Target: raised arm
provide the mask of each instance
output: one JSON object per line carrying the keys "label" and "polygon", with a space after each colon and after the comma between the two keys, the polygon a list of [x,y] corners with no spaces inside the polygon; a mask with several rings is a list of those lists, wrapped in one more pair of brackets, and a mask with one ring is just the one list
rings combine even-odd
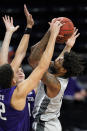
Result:
{"label": "raised arm", "polygon": [[[36,67],[38,63],[41,58],[44,51],[47,45],[50,35],[50,27],[47,32],[45,34],[40,41],[33,46],[31,48],[31,53],[28,59],[29,64],[34,68]],[[54,18],[51,22],[51,23],[55,23],[56,18]],[[64,36],[59,36],[62,37]]]}
{"label": "raised arm", "polygon": [[[11,64],[12,67],[15,73],[17,71],[19,67],[22,62],[22,61],[24,58],[25,57],[28,46],[30,35],[30,34],[28,31],[27,33],[25,32],[20,42],[18,47],[14,58]],[[28,12],[26,5],[24,5],[24,12],[26,17],[27,23],[26,29],[30,28],[31,29],[34,24],[34,21],[31,14]]]}
{"label": "raised arm", "polygon": [[56,61],[60,58],[63,57],[65,52],[70,52],[70,51],[74,45],[77,38],[80,34],[81,33],[77,33],[78,31],[78,29],[74,28],[74,32],[71,37],[67,40],[66,45],[62,52],[61,53],[57,58],[55,61]]}
{"label": "raised arm", "polygon": [[48,30],[41,40],[33,46],[31,48],[31,53],[28,59],[29,64],[34,68],[35,68],[41,58],[44,51],[47,45],[50,35],[50,31],[48,28]]}
{"label": "raised arm", "polygon": [[[59,92],[61,87],[59,82],[55,75],[50,73],[50,72],[47,71],[44,75],[42,80],[45,85],[46,83],[46,85],[48,88],[47,87],[48,97],[50,93],[50,97],[55,97],[58,93]],[[61,53],[55,61],[56,64],[60,58],[64,56],[64,53],[67,52],[65,51],[70,52],[71,48],[74,46],[76,39],[80,34],[76,32],[79,30],[75,29],[73,34],[70,39],[68,39],[67,43],[66,41],[66,46],[65,47]],[[52,66],[54,66],[53,64]]]}
{"label": "raised arm", "polygon": [[44,52],[38,65],[31,74],[24,82],[20,83],[20,85],[18,85],[19,91],[20,94],[21,92],[22,96],[25,96],[26,97],[29,92],[33,89],[35,88],[39,81],[42,77],[44,73],[48,68],[53,54],[54,48],[55,43],[58,32],[59,34],[60,27],[63,25],[59,22],[54,23],[56,24],[50,24],[50,34],[51,32],[50,36],[47,46]]}
{"label": "raised arm", "polygon": [[9,45],[11,40],[12,34],[20,27],[18,26],[15,27],[13,24],[13,18],[11,17],[10,19],[10,17],[5,15],[5,17],[3,17],[3,21],[5,25],[6,29],[6,31],[3,43],[2,44],[0,55],[0,63],[1,65],[7,63],[8,63],[8,57]]}

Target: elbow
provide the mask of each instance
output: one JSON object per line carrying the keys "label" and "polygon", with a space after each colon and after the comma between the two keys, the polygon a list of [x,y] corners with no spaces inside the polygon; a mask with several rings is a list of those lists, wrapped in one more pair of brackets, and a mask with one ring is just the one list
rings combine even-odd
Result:
{"label": "elbow", "polygon": [[33,68],[34,68],[39,64],[35,61],[31,59],[33,58],[29,57],[28,57],[28,61],[29,65]]}

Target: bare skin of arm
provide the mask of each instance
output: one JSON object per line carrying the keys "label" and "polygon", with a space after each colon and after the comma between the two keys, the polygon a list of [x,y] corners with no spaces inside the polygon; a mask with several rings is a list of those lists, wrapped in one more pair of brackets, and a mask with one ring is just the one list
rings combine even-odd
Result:
{"label": "bare skin of arm", "polygon": [[[43,53],[47,45],[50,35],[50,30],[49,32],[50,28],[49,28],[48,30],[41,40],[33,46],[31,48],[31,53],[28,60],[29,64],[34,68],[36,67],[39,61],[40,60]],[[52,21],[52,23],[55,23],[55,17]],[[64,37],[62,36],[61,36],[59,37]]]}
{"label": "bare skin of arm", "polygon": [[42,79],[43,83],[47,86],[46,90],[47,88],[47,92],[46,92],[48,97],[52,98],[56,96],[59,92],[61,87],[60,83],[56,77],[56,76],[48,72],[46,72],[43,77]]}
{"label": "bare skin of arm", "polygon": [[[11,65],[14,71],[14,73],[17,71],[22,62],[22,61],[24,58],[25,57],[28,46],[30,35],[31,34],[24,34],[20,42],[16,52],[15,57],[12,62]],[[28,12],[26,5],[24,5],[24,11],[26,18],[27,22],[27,26],[25,27],[30,28],[32,28],[33,24],[34,26],[34,21],[31,14]]]}
{"label": "bare skin of arm", "polygon": [[[50,97],[55,97],[58,93],[59,92],[61,87],[60,88],[60,84],[58,80],[57,80],[55,76],[47,71],[44,75],[42,79],[43,83],[48,87],[47,90],[47,95]],[[28,62],[30,62],[29,64],[34,68],[37,60],[38,61],[40,60],[40,56],[41,56],[46,45],[45,39],[46,40],[47,40],[49,35],[48,36],[48,32],[47,32],[41,41],[34,46],[33,47],[29,60],[31,60]],[[65,52],[68,51],[66,52],[70,52],[71,48],[74,46],[76,39],[80,34],[78,33],[77,35],[77,31],[79,30],[75,29],[73,34],[70,39],[68,39],[67,43],[66,41],[66,45],[65,47],[61,53],[57,58],[55,61],[56,61],[55,63],[57,63],[58,60],[62,57],[63,57]],[[53,60],[52,62],[51,60],[50,65],[54,65],[54,64]],[[33,52],[34,50],[34,54]]]}
{"label": "bare skin of arm", "polygon": [[70,52],[70,51],[74,45],[76,40],[80,34],[81,33],[77,33],[78,31],[78,29],[74,28],[74,32],[71,37],[67,40],[66,45],[65,47],[61,53],[57,58],[56,61],[60,58],[64,56],[64,54],[66,51],[69,52]]}
{"label": "bare skin of arm", "polygon": [[11,17],[10,19],[10,17],[5,15],[5,17],[3,17],[3,21],[5,25],[6,29],[6,31],[3,43],[2,44],[0,55],[0,63],[1,65],[7,63],[8,63],[8,54],[9,46],[11,39],[11,38],[13,34],[19,27],[20,26],[16,26],[16,28],[13,24],[13,18]]}
{"label": "bare skin of arm", "polygon": [[[12,106],[13,107],[18,110],[23,110],[24,106],[25,106],[26,98],[27,94],[34,89],[37,85],[39,81],[42,77],[44,73],[48,68],[53,54],[54,50],[55,43],[57,34],[59,33],[60,27],[63,25],[59,22],[54,23],[56,24],[50,24],[50,32],[51,34],[46,48],[37,67],[34,70],[29,77],[18,85],[13,94],[11,102]],[[19,104],[20,102],[21,104],[21,105]]]}
{"label": "bare skin of arm", "polygon": [[34,68],[35,68],[41,58],[44,51],[47,45],[50,35],[50,31],[48,30],[44,36],[38,43],[31,47],[31,53],[28,60],[30,65]]}
{"label": "bare skin of arm", "polygon": [[[46,83],[47,88],[48,86],[47,91],[47,95],[52,98],[53,97],[55,97],[59,92],[61,87],[59,82],[55,75],[52,74],[48,72],[47,71],[44,75],[42,80],[45,85]],[[66,52],[70,52],[71,48],[74,46],[76,39],[80,34],[78,33],[77,35],[77,31],[78,31],[76,28],[73,34],[69,40],[68,38],[68,42],[67,40],[66,45],[64,49],[55,61],[57,62],[55,62],[57,65],[58,60],[62,57],[63,57],[65,52],[68,51]],[[53,62],[52,64],[54,64]]]}

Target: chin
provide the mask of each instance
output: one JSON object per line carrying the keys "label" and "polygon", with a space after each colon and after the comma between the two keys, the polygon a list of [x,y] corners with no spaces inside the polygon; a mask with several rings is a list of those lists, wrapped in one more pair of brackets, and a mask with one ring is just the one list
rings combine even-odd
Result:
{"label": "chin", "polygon": [[23,81],[25,80],[23,79],[19,79],[18,83],[22,82]]}

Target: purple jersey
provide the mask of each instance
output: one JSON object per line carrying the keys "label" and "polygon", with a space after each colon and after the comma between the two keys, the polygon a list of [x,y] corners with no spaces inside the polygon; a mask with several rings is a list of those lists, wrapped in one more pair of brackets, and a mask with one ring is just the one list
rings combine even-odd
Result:
{"label": "purple jersey", "polygon": [[0,131],[29,131],[29,115],[28,106],[28,102],[26,99],[26,104],[24,109],[21,111],[16,110],[12,108],[10,102],[11,102],[11,98],[15,88],[17,87],[11,87],[13,88],[4,89],[0,89]]}
{"label": "purple jersey", "polygon": [[28,95],[27,97],[28,103],[29,112],[30,116],[30,131],[32,131],[32,124],[34,120],[33,117],[32,113],[34,105],[35,98],[36,94],[35,96],[35,91],[33,89]]}

